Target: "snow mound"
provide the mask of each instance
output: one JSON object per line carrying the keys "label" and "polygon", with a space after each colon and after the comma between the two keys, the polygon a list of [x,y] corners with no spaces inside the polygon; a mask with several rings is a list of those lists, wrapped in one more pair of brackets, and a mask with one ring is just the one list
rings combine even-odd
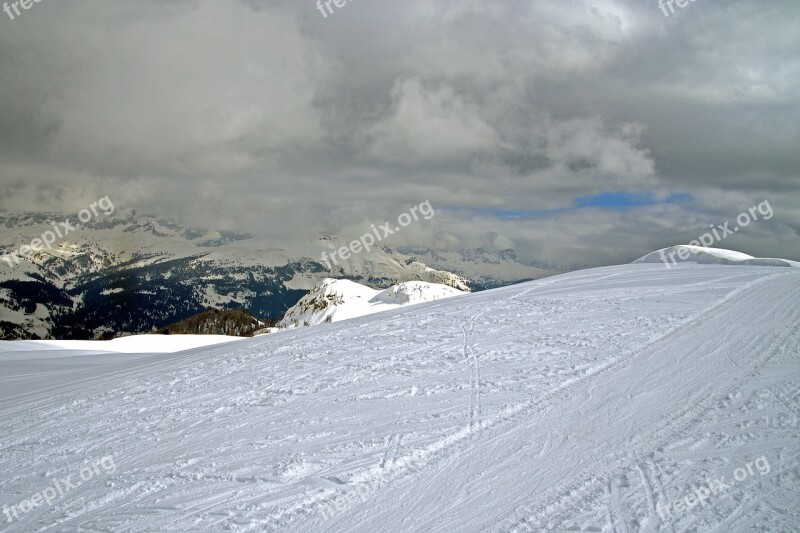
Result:
{"label": "snow mound", "polygon": [[411,281],[398,284],[378,293],[374,298],[384,300],[386,304],[411,305],[464,294],[465,292],[445,285],[416,281]]}
{"label": "snow mound", "polygon": [[280,323],[281,327],[288,328],[317,325],[327,322],[334,322],[399,308],[399,307],[433,301],[465,294],[465,292],[445,285],[418,281],[400,283],[384,290],[378,290],[347,280],[327,278],[318,283],[316,287],[287,312],[284,318]]}
{"label": "snow mound", "polygon": [[731,250],[716,248],[710,248],[691,245],[679,245],[655,251],[636,260],[632,263],[664,263],[669,266],[679,263],[713,264],[759,266],[787,267],[800,268],[800,262],[776,258],[757,258],[747,254]]}

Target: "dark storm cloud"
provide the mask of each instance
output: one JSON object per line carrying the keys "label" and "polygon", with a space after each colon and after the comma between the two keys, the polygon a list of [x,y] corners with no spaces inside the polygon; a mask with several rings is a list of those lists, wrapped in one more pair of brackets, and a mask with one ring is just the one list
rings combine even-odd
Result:
{"label": "dark storm cloud", "polygon": [[[362,235],[364,227],[393,217],[426,199],[438,208],[435,220],[398,234],[396,243],[456,248],[479,245],[517,248],[522,258],[599,264],[635,258],[654,248],[682,242],[768,198],[777,215],[724,243],[751,253],[800,258],[800,90],[800,8],[795,1],[695,1],[667,19],[653,2],[604,0],[536,1],[351,1],[324,19],[313,1],[89,1],[41,2],[15,20],[0,19],[0,208],[73,210],[108,194],[118,206],[182,217],[190,224],[251,231],[277,240],[310,239],[319,232]],[[597,208],[564,211],[578,198],[619,191],[666,200],[676,195],[691,195],[694,201],[677,204],[654,202],[624,210]],[[507,218],[492,213],[554,210],[551,216]]]}

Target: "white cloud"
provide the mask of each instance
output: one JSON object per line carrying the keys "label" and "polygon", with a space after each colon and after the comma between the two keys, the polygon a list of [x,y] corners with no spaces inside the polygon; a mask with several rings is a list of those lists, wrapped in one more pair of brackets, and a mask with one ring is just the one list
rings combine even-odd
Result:
{"label": "white cloud", "polygon": [[468,159],[480,153],[495,151],[500,143],[495,130],[483,120],[476,105],[467,101],[450,87],[444,85],[433,89],[425,88],[417,78],[397,81],[392,91],[392,105],[389,116],[374,125],[368,132],[370,154],[376,158],[394,161],[447,161],[455,159]]}

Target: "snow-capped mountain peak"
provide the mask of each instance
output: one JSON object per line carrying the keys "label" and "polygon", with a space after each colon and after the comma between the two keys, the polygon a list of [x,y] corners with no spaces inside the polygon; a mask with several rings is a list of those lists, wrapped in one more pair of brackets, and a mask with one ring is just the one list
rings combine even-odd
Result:
{"label": "snow-capped mountain peak", "polygon": [[389,310],[408,305],[423,303],[465,294],[465,292],[442,284],[414,281],[400,283],[383,290],[378,290],[347,280],[327,278],[318,283],[316,287],[287,312],[279,326],[286,328],[317,325],[327,322],[333,322]]}

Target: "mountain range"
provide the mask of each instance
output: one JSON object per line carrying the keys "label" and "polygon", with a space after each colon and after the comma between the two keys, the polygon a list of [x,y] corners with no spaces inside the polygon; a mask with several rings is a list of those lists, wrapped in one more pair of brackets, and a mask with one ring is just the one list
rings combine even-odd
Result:
{"label": "mountain range", "polygon": [[[336,236],[322,236],[315,242],[298,243],[289,248],[266,242],[245,233],[199,229],[156,217],[130,214],[92,221],[52,245],[22,258],[19,264],[0,260],[0,339],[34,339],[39,338],[90,339],[149,332],[212,309],[243,309],[263,320],[278,320],[324,278],[348,279],[381,290],[409,280],[440,284],[462,291],[475,291],[543,277],[558,271],[521,264],[511,249],[497,252],[480,249],[452,252],[423,249],[394,250],[385,246],[357,254],[329,269],[319,260],[320,252],[339,246]],[[53,223],[64,219],[64,215],[51,213],[0,214],[0,255],[12,254],[53,228]]]}

